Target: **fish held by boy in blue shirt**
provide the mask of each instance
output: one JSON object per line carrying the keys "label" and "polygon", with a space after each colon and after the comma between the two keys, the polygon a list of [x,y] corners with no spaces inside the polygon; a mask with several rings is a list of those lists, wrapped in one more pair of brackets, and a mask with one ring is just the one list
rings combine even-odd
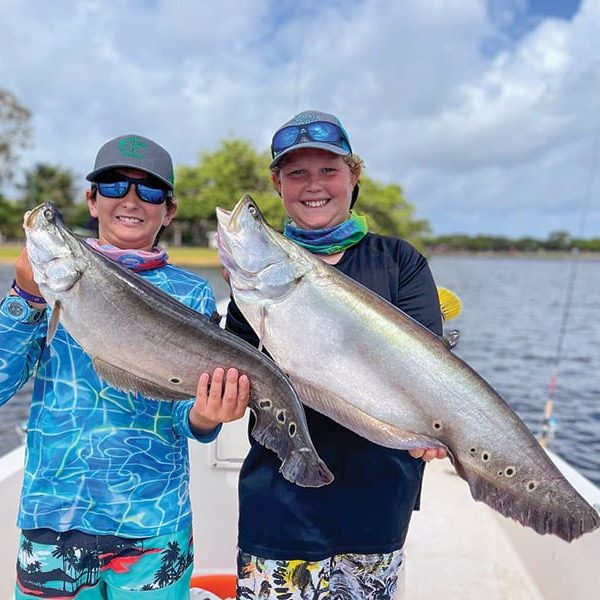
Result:
{"label": "fish held by boy in blue shirt", "polygon": [[92,357],[95,369],[102,378],[121,390],[138,392],[149,398],[168,400],[186,400],[194,396],[200,375],[221,366],[234,365],[251,380],[250,406],[258,418],[252,434],[260,443],[274,451],[282,461],[281,472],[288,480],[303,486],[316,487],[332,482],[332,475],[316,453],[309,436],[303,409],[292,385],[271,359],[234,335],[219,328],[207,318],[186,306],[131,271],[113,262],[89,245],[76,238],[65,226],[57,210],[50,204],[43,204],[28,213],[24,221],[29,259],[32,265],[36,282],[53,311],[48,328],[48,339],[50,343],[59,321]]}

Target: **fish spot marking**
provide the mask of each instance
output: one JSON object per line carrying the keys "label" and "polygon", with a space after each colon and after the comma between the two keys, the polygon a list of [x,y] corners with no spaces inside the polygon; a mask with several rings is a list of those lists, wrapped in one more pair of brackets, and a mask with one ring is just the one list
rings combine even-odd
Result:
{"label": "fish spot marking", "polygon": [[527,483],[527,491],[531,492],[535,490],[538,486],[538,482],[532,480]]}
{"label": "fish spot marking", "polygon": [[433,421],[432,425],[434,430],[438,430],[438,431],[442,429],[442,422],[438,420],[434,421]]}
{"label": "fish spot marking", "polygon": [[296,434],[297,430],[296,424],[292,421],[293,422],[290,422],[288,426],[288,430],[289,436],[293,438]]}
{"label": "fish spot marking", "polygon": [[490,460],[491,456],[491,455],[489,452],[485,451],[481,453],[481,459],[483,462],[487,462]]}
{"label": "fish spot marking", "polygon": [[284,409],[279,409],[276,413],[276,417],[277,421],[283,424],[286,420],[286,410]]}
{"label": "fish spot marking", "polygon": [[268,410],[272,408],[272,403],[270,399],[263,399],[258,402],[259,409],[260,408],[266,410]]}
{"label": "fish spot marking", "polygon": [[505,469],[505,476],[509,478],[513,477],[516,473],[516,467],[512,466],[510,466]]}
{"label": "fish spot marking", "polygon": [[469,453],[473,455],[475,455],[477,451],[475,447],[471,447],[469,450]]}
{"label": "fish spot marking", "polygon": [[178,385],[182,383],[182,379],[178,377],[174,376],[169,378],[169,381],[171,384]]}

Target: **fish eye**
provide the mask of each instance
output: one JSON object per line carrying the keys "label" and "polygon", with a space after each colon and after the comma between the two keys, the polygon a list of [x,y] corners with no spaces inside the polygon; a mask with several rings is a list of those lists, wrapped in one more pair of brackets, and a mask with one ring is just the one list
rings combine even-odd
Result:
{"label": "fish eye", "polygon": [[256,217],[258,214],[258,210],[256,206],[252,204],[249,204],[248,206],[248,210],[252,216]]}
{"label": "fish eye", "polygon": [[54,212],[51,208],[47,207],[49,208],[44,209],[43,215],[45,219],[49,222],[52,222],[54,218]]}

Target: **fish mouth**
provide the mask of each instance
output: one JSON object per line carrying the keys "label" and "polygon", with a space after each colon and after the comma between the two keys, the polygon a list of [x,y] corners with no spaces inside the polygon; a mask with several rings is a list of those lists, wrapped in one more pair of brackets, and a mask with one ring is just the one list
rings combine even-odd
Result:
{"label": "fish mouth", "polygon": [[248,194],[244,194],[231,211],[218,207],[216,209],[217,223],[224,229],[236,233],[240,231],[242,217],[244,212],[249,204],[254,204],[252,197]]}
{"label": "fish mouth", "polygon": [[218,225],[216,234],[216,238],[219,256],[226,269],[231,272],[231,271],[235,266],[235,262],[233,259],[233,253],[228,238],[227,232],[230,226],[231,216],[231,211],[229,211],[220,207],[216,207],[216,213]]}
{"label": "fish mouth", "polygon": [[60,221],[60,214],[52,203],[48,202],[41,204],[30,210],[25,213],[23,219],[23,225],[24,229],[33,229],[39,221],[46,223],[52,223],[56,221],[58,216]]}
{"label": "fish mouth", "polygon": [[33,228],[38,215],[42,209],[48,206],[47,204],[43,204],[25,212],[23,219],[23,226],[25,229],[29,229]]}
{"label": "fish mouth", "polygon": [[[228,225],[232,211],[230,211],[220,207],[216,207],[216,213],[219,224]],[[224,221],[226,220],[227,222]]]}
{"label": "fish mouth", "polygon": [[[246,193],[231,211],[218,207],[216,209],[216,213],[218,225],[216,236],[219,257],[224,268],[230,273],[236,272],[235,281],[230,279],[230,285],[241,291],[246,290],[256,289],[256,278],[265,270],[273,266],[276,262],[261,264],[259,268],[253,269],[237,260],[232,246],[236,247],[235,235],[241,231],[243,221],[246,216],[245,211],[250,210],[248,205],[255,206],[253,199]],[[252,215],[255,219],[258,215]]]}

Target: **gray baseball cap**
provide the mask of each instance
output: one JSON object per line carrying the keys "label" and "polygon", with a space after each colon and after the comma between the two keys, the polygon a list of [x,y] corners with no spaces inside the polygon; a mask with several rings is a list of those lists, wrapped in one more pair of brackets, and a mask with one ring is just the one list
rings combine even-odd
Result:
{"label": "gray baseball cap", "polygon": [[314,110],[307,110],[296,115],[280,127],[275,133],[272,139],[271,150],[273,160],[270,164],[270,168],[274,168],[284,155],[300,148],[319,148],[340,155],[347,155],[352,153],[348,134],[338,118],[332,114]]}
{"label": "gray baseball cap", "polygon": [[116,137],[105,143],[99,150],[96,157],[93,171],[86,176],[87,181],[94,181],[96,177],[104,172],[117,168],[135,168],[146,172],[154,176],[166,184],[172,191],[174,186],[174,171],[171,156],[163,147],[149,139],[138,135],[129,134]]}

